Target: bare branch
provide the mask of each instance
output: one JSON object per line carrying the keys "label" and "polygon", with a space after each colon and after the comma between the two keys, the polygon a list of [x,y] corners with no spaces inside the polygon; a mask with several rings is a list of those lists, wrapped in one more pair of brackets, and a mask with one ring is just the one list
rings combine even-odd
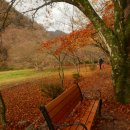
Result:
{"label": "bare branch", "polygon": [[11,0],[11,2],[9,3],[11,3],[6,11],[4,16],[4,20],[2,25],[0,29],[0,31],[4,30],[5,29],[5,25],[10,11],[13,6],[13,4],[14,4],[16,0]]}

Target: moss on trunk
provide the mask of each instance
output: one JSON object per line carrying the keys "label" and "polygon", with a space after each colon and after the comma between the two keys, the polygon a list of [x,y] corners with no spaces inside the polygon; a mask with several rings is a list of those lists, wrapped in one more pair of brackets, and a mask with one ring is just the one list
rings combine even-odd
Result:
{"label": "moss on trunk", "polygon": [[128,58],[127,54],[125,50],[123,51],[124,48],[119,47],[115,49],[114,50],[115,47],[112,48],[114,49],[113,52],[111,57],[112,69],[112,75],[113,85],[115,93],[116,100],[119,102],[124,103],[130,103],[130,79],[129,81],[130,75],[130,71],[127,71],[130,69],[129,66]]}

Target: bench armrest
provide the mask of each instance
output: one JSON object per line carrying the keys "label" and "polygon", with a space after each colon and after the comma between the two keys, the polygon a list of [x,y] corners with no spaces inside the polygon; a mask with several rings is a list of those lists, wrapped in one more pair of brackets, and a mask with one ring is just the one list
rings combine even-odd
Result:
{"label": "bench armrest", "polygon": [[70,123],[66,122],[61,124],[58,124],[54,125],[58,128],[62,128],[62,129],[66,127],[73,126],[80,126],[78,125],[82,126],[85,130],[88,130],[85,124],[78,122]]}

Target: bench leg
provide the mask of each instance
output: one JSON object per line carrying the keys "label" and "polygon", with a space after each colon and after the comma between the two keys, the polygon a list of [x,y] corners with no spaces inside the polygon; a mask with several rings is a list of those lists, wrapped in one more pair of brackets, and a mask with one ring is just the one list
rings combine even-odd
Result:
{"label": "bench leg", "polygon": [[49,130],[55,130],[55,129],[50,118],[46,109],[45,106],[40,106],[40,108],[39,108],[43,115],[46,121],[49,128]]}
{"label": "bench leg", "polygon": [[102,99],[100,99],[99,104],[99,108],[98,115],[101,116],[101,112],[102,104]]}

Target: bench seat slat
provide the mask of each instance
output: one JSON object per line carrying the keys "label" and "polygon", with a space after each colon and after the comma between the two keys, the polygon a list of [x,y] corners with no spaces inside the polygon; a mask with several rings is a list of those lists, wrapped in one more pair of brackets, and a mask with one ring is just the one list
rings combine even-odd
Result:
{"label": "bench seat slat", "polygon": [[[91,103],[88,109],[88,106],[86,106],[86,110],[84,116],[81,118],[80,123],[81,123],[85,124],[91,113],[91,109],[92,110],[95,103],[95,101],[93,100],[89,103]],[[78,130],[83,130],[83,127],[82,126],[78,126],[77,129]]]}
{"label": "bench seat slat", "polygon": [[98,99],[95,103],[90,115],[87,121],[87,126],[88,130],[90,130],[92,125],[92,123],[94,119],[94,118],[96,115],[97,109],[99,105],[99,101]]}
{"label": "bench seat slat", "polygon": [[[97,100],[98,101],[94,101],[94,103],[90,111],[88,112],[86,111],[87,116],[85,115],[82,119],[81,123],[84,123],[86,126],[88,130],[90,130],[91,127],[95,116],[97,110],[94,108],[99,105],[99,101]],[[79,130],[84,130],[84,128],[80,126],[76,129]],[[88,116],[88,114],[89,114],[89,115]]]}
{"label": "bench seat slat", "polygon": [[[69,129],[73,130],[76,130],[77,129],[77,125],[72,125],[74,126],[69,126],[63,129],[64,130],[71,130]],[[80,122],[80,118],[76,117],[78,116],[78,115],[73,118],[73,122],[71,121],[70,122],[71,124],[72,122],[72,124],[76,122]],[[82,117],[85,113],[84,111],[82,114]],[[70,118],[70,121],[71,119],[71,118],[72,117],[67,117],[69,118]],[[81,115],[80,114],[80,116],[81,116]],[[79,120],[78,121],[78,119],[79,119]]]}
{"label": "bench seat slat", "polygon": [[[74,122],[79,122],[85,124],[87,120],[88,119],[92,109],[95,103],[95,101],[93,100],[91,101],[89,106],[85,106],[86,108],[84,109],[86,109],[83,114],[84,115],[82,115],[78,118],[76,118]],[[81,126],[77,126],[73,125],[75,126],[71,126],[64,129],[65,130],[81,130],[84,128]]]}

